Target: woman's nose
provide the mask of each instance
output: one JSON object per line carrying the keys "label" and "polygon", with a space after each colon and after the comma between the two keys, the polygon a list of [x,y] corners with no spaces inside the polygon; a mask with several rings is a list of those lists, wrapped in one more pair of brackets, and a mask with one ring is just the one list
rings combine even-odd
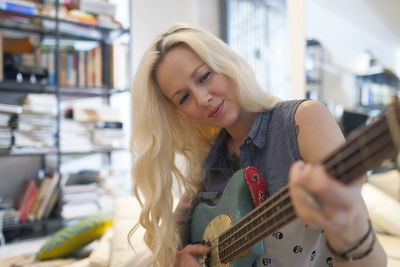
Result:
{"label": "woman's nose", "polygon": [[205,106],[209,105],[212,99],[212,96],[207,89],[201,88],[203,89],[197,89],[195,94],[195,98],[198,105],[199,106]]}

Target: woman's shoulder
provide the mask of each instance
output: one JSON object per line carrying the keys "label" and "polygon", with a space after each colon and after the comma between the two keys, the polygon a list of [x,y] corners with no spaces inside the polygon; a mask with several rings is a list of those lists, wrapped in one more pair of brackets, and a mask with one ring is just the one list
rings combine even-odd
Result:
{"label": "woman's shoulder", "polygon": [[334,117],[323,103],[314,100],[310,100],[300,104],[295,115],[295,122],[299,130],[298,140],[302,157],[308,162],[319,162],[338,147],[340,145],[344,143],[344,138],[338,125]]}
{"label": "woman's shoulder", "polygon": [[265,116],[269,117],[268,121],[271,123],[286,124],[290,125],[295,118],[298,109],[303,103],[310,102],[309,100],[305,99],[299,99],[297,100],[286,100],[278,102],[275,106],[275,107],[268,111],[264,112]]}
{"label": "woman's shoulder", "polygon": [[310,120],[316,120],[316,122],[325,121],[332,119],[333,117],[332,115],[326,106],[322,103],[316,100],[306,100],[308,101],[304,101],[300,102],[296,110],[295,118],[296,122],[301,123],[306,122],[310,122]]}
{"label": "woman's shoulder", "polygon": [[273,109],[275,110],[286,109],[290,109],[292,108],[297,109],[299,106],[300,105],[305,102],[309,102],[313,100],[307,99],[296,99],[294,100],[283,100],[277,103]]}

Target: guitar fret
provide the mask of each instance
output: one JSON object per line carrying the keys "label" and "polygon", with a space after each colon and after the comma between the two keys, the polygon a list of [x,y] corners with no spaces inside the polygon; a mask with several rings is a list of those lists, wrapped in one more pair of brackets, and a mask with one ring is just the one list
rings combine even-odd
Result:
{"label": "guitar fret", "polygon": [[[329,169],[334,166],[341,162],[345,161],[345,159],[351,157],[351,155],[355,153],[359,148],[358,142],[358,138],[353,137],[348,140],[343,146],[338,149],[338,151],[334,152],[327,158],[323,162],[327,169]],[[365,138],[369,140],[374,140],[382,134],[388,131],[387,126],[384,121],[379,121],[375,123],[373,128],[368,127],[363,129],[363,131],[360,131]]]}
{"label": "guitar fret", "polygon": [[[344,181],[354,178],[358,177],[368,170],[377,166],[371,165],[373,166],[368,166],[363,163],[366,161],[371,162],[370,157],[376,153],[384,147],[384,141],[387,145],[391,145],[390,137],[389,132],[385,132],[383,136],[380,136],[374,140],[374,142],[369,144],[369,151],[371,152],[366,158],[363,154],[360,149],[357,151],[346,160],[346,168],[343,170],[339,168],[334,168],[337,166],[333,166],[333,169],[327,171],[339,180]],[[350,175],[347,173],[352,172],[350,171],[356,167],[361,168],[361,170],[357,176]],[[361,164],[363,166],[358,166]]]}
{"label": "guitar fret", "polygon": [[[393,150],[393,148],[392,144],[389,143],[383,148],[377,152],[373,155],[373,158],[394,158],[396,155],[397,154],[395,150]],[[348,177],[357,177],[356,175],[360,176],[360,173],[364,173],[364,169],[362,167],[364,166],[357,166],[357,167],[353,169],[351,173],[348,174]],[[373,169],[380,166],[379,162],[376,162],[376,160],[370,168],[371,169]],[[343,180],[344,183],[348,183],[351,182],[351,179]]]}
{"label": "guitar fret", "polygon": [[263,224],[261,225],[257,225],[256,228],[249,232],[247,236],[251,238],[244,239],[243,241],[244,237],[238,239],[236,244],[233,245],[234,249],[230,249],[230,253],[226,254],[227,253],[220,253],[225,256],[221,258],[223,263],[227,258],[232,258],[238,254],[242,251],[250,247],[256,243],[259,239],[261,234],[265,236],[272,233],[278,229],[283,225],[292,220],[295,215],[293,207],[291,206],[291,202],[285,199],[287,206],[282,208],[281,212],[274,218],[272,223]]}
{"label": "guitar fret", "polygon": [[[339,179],[340,179],[343,174],[345,173],[348,168],[349,164],[361,158],[363,158],[360,149],[359,143],[357,142],[353,142],[351,147],[350,151],[345,152],[347,156],[340,156],[342,157],[340,162],[335,164],[336,165],[329,163],[331,162],[326,162],[325,167],[326,166],[328,172],[333,176]],[[372,145],[374,149],[375,149],[378,144],[383,140],[387,140],[388,134],[387,128],[386,131],[382,133],[378,133],[381,135],[374,135],[372,141],[370,137],[369,144],[369,150],[373,152]]]}

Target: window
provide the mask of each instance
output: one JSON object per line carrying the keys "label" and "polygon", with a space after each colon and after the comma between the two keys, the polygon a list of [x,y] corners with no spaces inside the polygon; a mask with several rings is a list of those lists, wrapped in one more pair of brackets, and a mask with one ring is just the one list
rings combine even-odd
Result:
{"label": "window", "polygon": [[288,33],[286,9],[286,0],[226,0],[226,33],[227,43],[250,64],[254,71],[259,84],[267,91],[276,96],[282,99],[288,99],[290,95],[289,37]]}

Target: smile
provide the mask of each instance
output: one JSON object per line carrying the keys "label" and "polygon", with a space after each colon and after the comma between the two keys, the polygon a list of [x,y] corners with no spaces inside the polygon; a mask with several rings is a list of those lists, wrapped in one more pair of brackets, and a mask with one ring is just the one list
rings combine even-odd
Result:
{"label": "smile", "polygon": [[209,114],[208,117],[216,118],[217,117],[221,115],[224,109],[224,99],[220,104],[215,107]]}

